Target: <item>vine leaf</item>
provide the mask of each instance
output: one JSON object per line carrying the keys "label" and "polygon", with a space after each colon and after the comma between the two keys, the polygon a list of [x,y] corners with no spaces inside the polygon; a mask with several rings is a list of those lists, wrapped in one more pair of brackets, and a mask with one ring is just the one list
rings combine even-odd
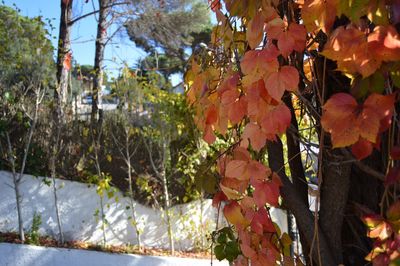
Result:
{"label": "vine leaf", "polygon": [[287,90],[292,91],[296,91],[298,87],[299,79],[299,74],[296,68],[292,66],[284,66],[279,70],[272,73],[264,80],[267,90],[270,96],[275,100],[280,101],[286,89]]}
{"label": "vine leaf", "polygon": [[302,52],[305,48],[306,40],[306,30],[304,25],[300,25],[296,23],[291,23],[287,29],[286,29],[279,23],[268,26],[268,35],[271,39],[275,39],[279,42],[277,44],[280,51],[285,58],[294,50],[298,52]]}
{"label": "vine leaf", "polygon": [[346,93],[339,93],[334,95],[327,101],[323,107],[324,112],[321,121],[322,127],[331,134],[332,140],[332,144],[334,148],[349,146],[359,141],[360,137],[372,143],[377,143],[379,133],[387,129],[387,125],[384,125],[386,120],[391,118],[393,113],[395,99],[393,95],[387,95],[371,94],[362,105],[359,105],[351,95]]}
{"label": "vine leaf", "polygon": [[248,41],[250,48],[253,49],[257,48],[260,44],[263,38],[264,28],[264,20],[265,20],[263,15],[261,12],[257,12],[253,18],[248,22],[246,34],[246,38]]}
{"label": "vine leaf", "polygon": [[242,228],[246,227],[249,223],[242,214],[240,205],[235,201],[231,201],[229,204],[225,205],[224,209],[223,210],[224,215],[228,221],[229,222],[237,227]]}
{"label": "vine leaf", "polygon": [[305,0],[302,10],[302,18],[306,27],[307,27],[308,31],[315,31],[320,29],[326,33],[329,33],[335,21],[337,12],[338,0]]}

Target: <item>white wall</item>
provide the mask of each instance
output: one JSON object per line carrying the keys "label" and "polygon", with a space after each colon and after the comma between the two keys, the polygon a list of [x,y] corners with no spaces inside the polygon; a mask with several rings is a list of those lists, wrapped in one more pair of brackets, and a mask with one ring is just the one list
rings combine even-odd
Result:
{"label": "white wall", "polygon": [[[67,240],[78,240],[101,244],[102,238],[101,221],[93,215],[100,206],[100,199],[96,191],[96,187],[82,183],[63,180],[56,180],[62,222],[65,236]],[[45,184],[42,177],[34,177],[26,174],[21,185],[24,226],[26,230],[30,229],[33,215],[35,211],[41,215],[42,221],[40,233],[50,235],[57,236],[58,232],[56,220],[52,187]],[[134,228],[128,219],[132,212],[125,208],[130,205],[128,199],[118,192],[118,203],[114,198],[105,200],[105,214],[109,224],[106,228],[107,244],[136,244],[136,234]],[[196,246],[200,241],[200,202],[194,202],[187,204],[173,207],[175,242],[176,249],[188,250]],[[142,243],[149,247],[168,248],[168,238],[166,224],[163,214],[160,210],[155,210],[136,203],[136,210],[143,232],[141,236]],[[0,171],[0,231],[17,231],[17,217],[15,196],[12,184],[12,175],[8,172]],[[214,231],[217,212],[211,205],[211,200],[204,200],[203,205],[203,228],[209,232]],[[271,213],[273,219],[279,224],[283,231],[287,231],[287,223],[286,214],[275,208]],[[220,225],[223,218],[219,217]]]}
{"label": "white wall", "polygon": [[[112,265],[137,266],[203,266],[210,265],[210,260],[167,257],[146,256],[113,254],[93,251],[67,249],[53,248],[47,248],[34,246],[0,243],[0,265],[5,266],[108,266]],[[221,262],[214,260],[212,265],[217,266],[227,266],[230,264],[226,261]]]}

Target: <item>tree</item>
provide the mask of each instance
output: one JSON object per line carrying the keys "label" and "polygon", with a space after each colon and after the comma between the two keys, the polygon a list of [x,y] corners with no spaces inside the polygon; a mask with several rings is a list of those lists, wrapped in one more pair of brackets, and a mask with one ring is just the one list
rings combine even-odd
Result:
{"label": "tree", "polygon": [[59,29],[59,33],[57,55],[57,87],[54,93],[55,101],[59,101],[61,105],[60,107],[62,112],[67,105],[68,97],[68,76],[71,66],[71,59],[72,55],[70,37],[72,28],[70,24],[72,17],[72,12],[73,0],[61,0],[61,11]]}
{"label": "tree", "polygon": [[[177,0],[157,1],[153,0],[151,1],[142,1],[136,5],[137,15],[129,19],[125,24],[129,38],[139,47],[143,49],[150,54],[149,62],[157,60],[157,54],[163,54],[159,58],[161,63],[169,60],[173,62],[168,64],[172,69],[184,63],[187,58],[185,50],[192,47],[201,42],[207,42],[209,35],[204,33],[209,31],[211,27],[210,16],[206,3],[201,0]],[[152,64],[154,69],[157,64]],[[181,62],[179,65],[176,61]]]}
{"label": "tree", "polygon": [[47,33],[44,28],[44,24],[40,17],[31,19],[19,15],[17,11],[0,5],[0,34],[1,38],[0,43],[0,94],[1,104],[0,108],[2,115],[0,122],[0,147],[2,159],[7,163],[7,168],[12,171],[13,187],[15,192],[18,222],[18,229],[21,241],[25,241],[22,212],[22,198],[20,187],[27,164],[33,137],[37,124],[41,105],[47,89],[51,86],[54,77],[51,73],[54,69],[54,63],[52,59],[53,48],[47,37]]}
{"label": "tree", "polygon": [[[240,250],[220,244],[215,249],[217,257],[235,260],[235,265],[274,265],[292,260],[289,250],[291,240],[271,222],[269,210],[272,206],[286,209],[294,215],[300,233],[303,255],[307,264],[328,265],[363,265],[367,259],[376,265],[385,265],[399,262],[398,235],[399,200],[396,187],[398,180],[398,131],[397,108],[398,67],[400,56],[400,37],[397,29],[399,4],[395,1],[331,1],[307,0],[300,4],[294,1],[209,0],[219,23],[213,30],[211,44],[191,59],[191,69],[186,73],[187,97],[196,112],[196,122],[204,134],[204,140],[211,144],[218,138],[231,143],[229,148],[222,151],[217,161],[217,172],[220,191],[213,197],[216,207],[224,200],[223,213],[236,232],[235,244]],[[315,152],[312,147],[318,147],[316,176],[318,184],[316,209],[310,211],[308,200],[308,179],[302,155]]]}

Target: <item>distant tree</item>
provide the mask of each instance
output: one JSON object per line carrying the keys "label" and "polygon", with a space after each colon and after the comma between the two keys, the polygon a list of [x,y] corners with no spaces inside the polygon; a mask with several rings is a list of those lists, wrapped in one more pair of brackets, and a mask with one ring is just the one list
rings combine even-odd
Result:
{"label": "distant tree", "polygon": [[186,61],[186,49],[193,48],[193,43],[206,42],[209,38],[209,34],[201,34],[205,32],[210,32],[211,24],[207,2],[200,0],[168,0],[162,1],[150,0],[148,1],[139,1],[136,7],[138,11],[135,16],[127,21],[125,25],[129,37],[136,45],[149,53],[151,57],[155,56],[157,52],[168,56],[173,57],[182,61]]}

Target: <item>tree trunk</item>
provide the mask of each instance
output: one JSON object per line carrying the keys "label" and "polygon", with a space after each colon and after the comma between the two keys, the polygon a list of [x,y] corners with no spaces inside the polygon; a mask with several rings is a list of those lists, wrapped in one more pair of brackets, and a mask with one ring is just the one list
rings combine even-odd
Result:
{"label": "tree trunk", "polygon": [[22,211],[21,204],[22,199],[21,196],[19,189],[20,182],[20,178],[18,178],[16,172],[15,174],[13,173],[14,190],[15,192],[17,209],[18,221],[18,229],[20,237],[21,242],[24,243],[25,241],[25,237],[23,225]]}
{"label": "tree trunk", "polygon": [[[57,224],[59,232],[59,242],[64,245],[64,236],[62,228],[62,224],[59,211],[58,200],[56,182],[56,162],[59,145],[60,136],[61,132],[61,126],[58,122],[56,126],[56,121],[53,120],[52,130],[51,130],[53,135],[52,138],[53,138],[51,150],[50,167],[52,182],[53,189],[54,203],[56,214]],[[56,128],[56,130],[54,130],[54,125]]]}
{"label": "tree trunk", "polygon": [[170,205],[169,193],[167,183],[166,174],[164,169],[163,171],[163,175],[162,180],[163,186],[163,190],[165,201],[164,200],[165,206],[165,213],[167,221],[167,227],[169,240],[170,250],[172,255],[174,255],[175,248],[174,247],[174,239],[173,234],[171,216],[170,209],[171,203]]}
{"label": "tree trunk", "polygon": [[129,149],[129,130],[130,129],[126,130],[126,141],[125,145],[126,149],[126,161],[128,169],[128,176],[129,194],[130,202],[131,206],[132,216],[137,237],[137,241],[139,249],[140,251],[141,249],[141,242],[140,231],[138,227],[138,222],[136,216],[135,207],[133,197],[133,192],[132,183],[133,185],[132,178],[132,174],[131,155]]}
{"label": "tree trunk", "polygon": [[296,222],[299,228],[299,231],[301,231],[308,246],[312,246],[313,240],[315,235],[318,234],[318,241],[315,242],[313,250],[311,250],[311,254],[313,261],[317,262],[319,266],[333,266],[337,264],[329,246],[327,240],[318,224],[315,224],[314,217],[308,208],[308,206],[301,200],[301,196],[293,184],[286,175],[284,168],[283,144],[277,136],[277,141],[267,143],[268,157],[269,167],[280,176],[283,184],[281,188],[281,194],[283,198],[285,206],[292,212],[296,219]]}
{"label": "tree trunk", "polygon": [[166,166],[167,156],[169,156],[169,154],[167,150],[168,148],[166,141],[163,141],[162,146],[163,151],[162,180],[163,190],[165,202],[165,214],[167,219],[167,223],[169,240],[171,254],[174,255],[175,250],[174,245],[174,238],[172,226],[171,216],[170,209],[171,205],[170,201],[169,194],[167,179]]}
{"label": "tree trunk", "polygon": [[104,55],[107,39],[107,16],[109,13],[110,8],[109,5],[110,0],[99,0],[99,14],[97,30],[97,35],[95,45],[94,73],[95,77],[94,78],[92,94],[92,104],[91,119],[92,125],[96,120],[98,115],[98,121],[102,120],[102,111],[99,106],[101,102],[101,98],[100,98],[103,82],[103,71]]}
{"label": "tree trunk", "polygon": [[337,264],[343,264],[342,234],[341,234],[344,215],[345,208],[347,201],[350,179],[351,164],[342,163],[343,159],[339,149],[327,150],[323,149],[323,158],[322,162],[323,166],[322,174],[323,172],[322,184],[320,193],[321,195],[319,217],[321,227],[328,240],[331,251]]}
{"label": "tree trunk", "polygon": [[20,193],[19,186],[22,180],[24,173],[28,155],[33,135],[37,123],[39,107],[42,99],[41,91],[40,87],[36,91],[36,100],[34,114],[32,119],[32,123],[29,129],[24,148],[23,153],[23,159],[22,157],[20,172],[17,174],[16,163],[10,138],[8,132],[5,133],[6,135],[8,150],[8,159],[11,165],[13,178],[14,188],[16,199],[17,211],[19,232],[21,241],[25,243],[25,237],[23,225],[22,211],[21,204],[22,198]]}
{"label": "tree trunk", "polygon": [[68,75],[69,71],[64,63],[66,57],[70,53],[71,45],[70,41],[71,29],[69,23],[72,17],[72,8],[73,0],[65,1],[66,0],[61,0],[61,13],[60,24],[58,45],[57,58],[57,81],[58,85],[55,93],[55,98],[60,100],[62,104],[62,111],[67,104],[68,96]]}

